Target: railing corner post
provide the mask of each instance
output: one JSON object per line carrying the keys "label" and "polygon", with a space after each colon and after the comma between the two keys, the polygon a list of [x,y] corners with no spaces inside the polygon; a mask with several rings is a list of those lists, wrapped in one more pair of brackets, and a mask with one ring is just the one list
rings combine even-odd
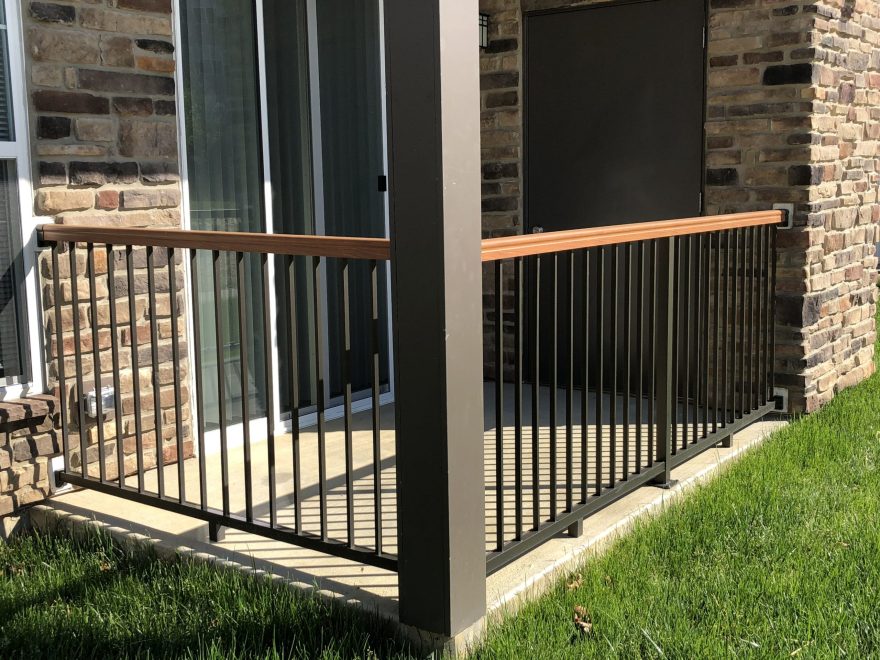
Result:
{"label": "railing corner post", "polygon": [[401,623],[414,629],[433,646],[458,648],[479,636],[486,613],[486,552],[484,439],[480,200],[479,55],[470,38],[475,37],[477,2],[387,0],[384,7],[388,79],[392,297],[394,344],[398,546],[398,585]]}

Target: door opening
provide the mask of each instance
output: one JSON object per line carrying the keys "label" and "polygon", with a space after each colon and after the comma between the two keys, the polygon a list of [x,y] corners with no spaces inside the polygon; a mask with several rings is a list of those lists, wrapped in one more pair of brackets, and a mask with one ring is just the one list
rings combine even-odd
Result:
{"label": "door opening", "polygon": [[[571,9],[527,13],[524,25],[524,227],[526,232],[567,230],[695,216],[702,213],[705,94],[705,45],[706,7],[703,0],[643,0],[605,3]],[[591,262],[590,281],[614,286],[622,280],[627,256],[622,251]],[[554,281],[569,274],[548,258],[541,266],[539,292],[532,283],[528,296],[552,301]],[[542,356],[549,356],[554,332],[553,315],[545,309],[538,319],[533,312],[528,323],[539,326]],[[620,305],[617,318],[605,311],[605,333],[622,326],[624,310]],[[581,301],[575,300],[576,333],[584,333]],[[547,383],[551,359],[543,358],[540,379]],[[557,365],[563,378],[570,367],[567,360]],[[597,318],[597,309],[590,309],[587,318]],[[582,364],[582,355],[575,355],[573,364]],[[604,265],[601,279],[597,270],[600,260]]]}
{"label": "door opening", "polygon": [[[381,0],[260,0],[179,0],[181,63],[179,77],[183,95],[182,132],[185,137],[185,211],[192,229],[371,237],[388,236],[387,193],[377,187],[377,178],[386,172],[382,14]],[[298,294],[293,301],[285,289],[286,275],[283,259],[272,260],[271,308],[275,400],[280,413],[273,426],[314,423],[319,387],[331,418],[342,393],[338,351],[331,350],[341,339],[337,311],[341,303],[341,285],[335,264],[328,260],[316,274],[306,259],[295,259]],[[248,359],[247,387],[242,388],[241,355],[263,355],[262,302],[258,259],[246,259],[249,302],[256,308],[247,320],[247,345],[243,345],[238,333],[235,264],[221,264],[221,311],[224,365],[217,365],[217,347],[207,342],[199,347],[203,377],[204,422],[209,430],[221,426],[220,392],[224,392],[226,424],[253,423],[265,430],[266,375],[261,360]],[[370,282],[368,269],[354,264],[349,268],[352,353],[367,355]],[[380,365],[384,402],[392,397],[388,273],[383,264],[380,268],[380,319],[384,358]],[[215,309],[190,309],[198,315],[206,338],[214,337]],[[368,389],[370,373],[352,373],[353,390]],[[321,359],[326,377],[319,383],[314,369],[290,365],[313,365]],[[318,300],[307,294],[316,275],[320,280]],[[292,331],[298,336],[296,356],[291,355]],[[352,365],[363,365],[368,361],[353,358]],[[246,406],[251,420],[241,419]],[[369,398],[355,406],[370,407]],[[316,327],[323,341],[313,340]]]}

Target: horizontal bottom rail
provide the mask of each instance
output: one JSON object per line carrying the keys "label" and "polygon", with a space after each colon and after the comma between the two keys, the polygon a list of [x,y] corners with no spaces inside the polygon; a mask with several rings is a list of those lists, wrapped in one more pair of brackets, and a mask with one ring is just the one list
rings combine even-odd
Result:
{"label": "horizontal bottom rail", "polygon": [[572,511],[564,513],[554,521],[548,523],[540,529],[526,533],[521,540],[510,542],[507,547],[500,552],[490,553],[487,558],[487,576],[492,574],[547,542],[553,537],[563,532],[576,523],[594,514],[637,489],[655,480],[663,474],[664,466],[660,463],[625,481],[619,481],[615,486],[603,489],[603,494],[574,507]]}
{"label": "horizontal bottom rail", "polygon": [[671,468],[673,469],[687,462],[699,454],[718,445],[721,441],[735,434],[764,417],[776,409],[775,401],[761,407],[712,433],[695,443],[689,445],[685,448],[678,448],[670,462]]}
{"label": "horizontal bottom rail", "polygon": [[[643,486],[654,484],[664,475],[666,466],[661,462],[643,470],[640,474],[619,481],[612,487],[604,488],[602,495],[596,496],[564,513],[554,520],[547,523],[539,529],[525,533],[521,539],[509,542],[503,550],[487,554],[487,575],[491,575],[537,548],[581,521],[591,516]],[[678,451],[670,460],[670,470],[678,467],[719,444],[729,437],[761,419],[775,410],[775,403],[771,402],[747,415],[721,428],[698,442]]]}
{"label": "horizontal bottom rail", "polygon": [[79,475],[65,472],[58,472],[55,477],[59,483],[66,483],[76,487],[84,488],[193,518],[224,527],[258,535],[267,538],[390,571],[398,572],[398,559],[394,555],[378,554],[373,551],[350,546],[344,543],[330,540],[326,541],[317,536],[308,534],[297,534],[287,529],[274,527],[264,521],[248,521],[243,517],[235,515],[225,515],[220,511],[213,509],[204,509],[153,495],[142,493],[131,487],[122,487],[83,477]]}

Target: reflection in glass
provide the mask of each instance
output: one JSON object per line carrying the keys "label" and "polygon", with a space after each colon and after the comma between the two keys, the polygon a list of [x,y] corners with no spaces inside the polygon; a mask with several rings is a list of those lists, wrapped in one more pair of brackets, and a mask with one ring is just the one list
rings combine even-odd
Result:
{"label": "reflection in glass", "polygon": [[20,382],[25,375],[27,346],[24,302],[25,298],[20,225],[20,210],[17,192],[17,176],[15,164],[11,161],[0,161],[0,254],[0,383]]}
{"label": "reflection in glass", "polygon": [[[254,5],[248,0],[181,0],[181,11],[184,51],[184,94],[191,228],[205,230],[253,232],[264,231],[258,91]],[[200,320],[202,332],[197,350],[201,350],[206,426],[209,430],[219,425],[219,378],[215,304],[219,307],[223,343],[221,351],[228,423],[242,420],[241,354],[243,349],[239,329],[237,273],[234,255],[221,255],[220,280],[221,300],[214,301],[211,253],[199,254]],[[265,384],[259,259],[246,256],[245,292],[251,312],[245,319],[248,336],[249,373],[245,381],[251,415],[265,415]]]}

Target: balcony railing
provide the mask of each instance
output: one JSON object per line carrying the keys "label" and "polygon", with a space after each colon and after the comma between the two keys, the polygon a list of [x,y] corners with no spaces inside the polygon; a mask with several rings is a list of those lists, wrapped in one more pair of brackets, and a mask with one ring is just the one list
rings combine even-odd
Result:
{"label": "balcony railing", "polygon": [[[189,231],[46,226],[40,229],[40,241],[52,249],[45,270],[54,323],[50,346],[62,401],[63,481],[208,521],[214,538],[226,526],[393,570],[395,538],[385,539],[383,510],[394,506],[382,493],[394,480],[393,467],[383,466],[380,409],[382,342],[380,338],[380,271],[389,257],[388,240]],[[277,439],[276,360],[273,308],[288,316],[285,332],[276,341],[287,348],[289,434],[282,443]],[[354,439],[352,369],[369,374],[368,396],[372,424]],[[339,385],[343,425],[336,431],[328,428],[328,382],[332,377]],[[355,321],[370,335],[366,350],[352,351],[353,313],[368,316]],[[315,421],[315,433],[301,438],[299,416],[308,406]],[[337,304],[328,309],[324,295],[329,282],[338,289]],[[355,288],[369,297],[368,305],[354,306],[351,294]],[[334,321],[336,345],[329,346],[324,318]],[[97,394],[113,386],[107,403]],[[355,269],[362,287],[352,286]],[[309,308],[304,316],[297,312],[298,305]],[[252,418],[266,419],[254,428]],[[300,391],[304,379],[311,392]]]}
{"label": "balcony railing", "polygon": [[[226,526],[393,571],[398,569],[397,504],[410,496],[399,490],[397,459],[421,439],[395,437],[381,413],[391,354],[383,338],[384,278],[391,252],[388,240],[49,225],[40,229],[40,241],[51,249],[41,264],[51,329],[48,346],[62,402],[63,481],[206,521],[215,540]],[[486,571],[492,573],[560,533],[580,534],[583,519],[643,485],[669,486],[672,469],[708,448],[729,442],[733,433],[773,410],[775,239],[782,213],[768,212],[636,224],[486,240],[482,246],[488,339],[485,354],[485,455]],[[290,417],[282,436],[276,427],[282,411]],[[338,403],[339,419],[332,423],[327,412]]]}
{"label": "balcony railing", "polygon": [[493,407],[494,444],[487,444],[488,528],[495,533],[487,551],[490,574],[562,531],[578,536],[583,519],[646,483],[669,484],[671,469],[710,447],[728,443],[733,433],[773,410],[775,233],[782,216],[780,211],[657,222],[494,239],[483,241],[487,314],[492,329],[486,361],[495,383],[487,392],[487,404]]}

